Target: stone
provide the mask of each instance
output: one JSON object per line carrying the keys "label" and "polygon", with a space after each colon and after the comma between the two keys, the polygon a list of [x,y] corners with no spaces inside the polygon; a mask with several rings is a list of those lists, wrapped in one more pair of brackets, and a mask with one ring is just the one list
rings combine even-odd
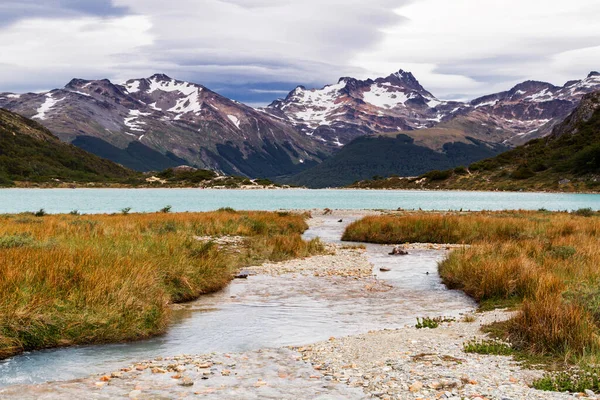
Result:
{"label": "stone", "polygon": [[194,381],[189,377],[185,376],[187,377],[183,377],[178,384],[181,386],[187,387],[192,386],[194,385]]}
{"label": "stone", "polygon": [[423,388],[423,383],[419,381],[417,381],[415,382],[409,386],[409,391],[415,393],[413,392],[418,392],[422,390]]}
{"label": "stone", "polygon": [[590,389],[586,389],[585,392],[586,396],[591,397],[595,397],[595,393],[591,390]]}
{"label": "stone", "polygon": [[129,393],[128,397],[132,399],[134,399],[141,395],[142,393],[142,391],[140,390],[133,390]]}

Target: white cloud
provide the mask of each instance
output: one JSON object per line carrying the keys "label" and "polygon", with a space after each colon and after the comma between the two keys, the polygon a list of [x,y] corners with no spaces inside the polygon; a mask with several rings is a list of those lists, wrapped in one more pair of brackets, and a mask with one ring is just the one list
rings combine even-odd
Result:
{"label": "white cloud", "polygon": [[435,94],[442,97],[452,93],[481,94],[509,88],[513,84],[526,79],[549,80],[556,84],[561,84],[570,79],[581,78],[592,69],[600,68],[600,26],[597,21],[600,16],[600,3],[596,0],[580,0],[567,2],[560,0],[421,0],[397,9],[397,13],[407,18],[407,22],[386,31],[385,38],[373,48],[356,56],[351,64],[360,67],[364,67],[378,74],[386,73],[391,65],[411,65],[418,79]]}
{"label": "white cloud", "polygon": [[21,81],[30,86],[36,84],[43,88],[48,88],[48,79],[58,76],[67,81],[71,78],[95,75],[96,78],[114,75],[116,70],[123,66],[121,55],[137,52],[141,46],[152,45],[153,39],[149,33],[150,23],[145,16],[126,16],[115,18],[85,17],[74,19],[27,19],[19,21],[0,31],[0,52],[2,56],[0,70],[0,84],[6,86]]}

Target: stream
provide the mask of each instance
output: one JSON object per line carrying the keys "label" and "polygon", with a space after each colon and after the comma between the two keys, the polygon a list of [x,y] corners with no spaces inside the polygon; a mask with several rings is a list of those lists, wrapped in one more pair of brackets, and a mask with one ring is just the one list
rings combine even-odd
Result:
{"label": "stream", "polygon": [[[327,339],[332,336],[345,336],[374,330],[398,328],[415,322],[415,317],[430,316],[455,316],[473,309],[475,304],[461,292],[446,290],[437,273],[437,263],[447,255],[446,250],[412,250],[408,256],[388,256],[390,246],[367,244],[367,257],[374,266],[374,275],[391,287],[388,291],[364,291],[364,281],[341,278],[322,278],[310,276],[276,276],[256,275],[243,280],[234,280],[224,291],[204,296],[174,312],[174,320],[165,335],[148,340],[130,343],[71,347],[26,353],[0,362],[0,386],[70,380],[108,371],[143,360],[181,354],[203,354],[217,352],[237,352],[293,345],[302,345]],[[304,235],[305,239],[320,237],[323,241],[338,243],[345,227],[360,216],[356,215],[338,222],[339,217],[321,215],[311,222],[311,227]],[[379,272],[382,267],[388,268],[390,272]]]}

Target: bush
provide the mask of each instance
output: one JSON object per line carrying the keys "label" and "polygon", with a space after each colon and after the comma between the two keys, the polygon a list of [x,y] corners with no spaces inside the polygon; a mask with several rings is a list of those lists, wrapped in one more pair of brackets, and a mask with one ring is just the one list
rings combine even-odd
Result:
{"label": "bush", "polygon": [[169,213],[171,211],[172,207],[171,205],[168,205],[164,207],[159,211],[162,213]]}
{"label": "bush", "polygon": [[535,172],[532,171],[529,167],[521,165],[511,174],[511,178],[521,180],[527,179],[532,177],[535,176]]}
{"label": "bush", "polygon": [[121,214],[126,215],[128,215],[130,212],[132,208],[131,207],[127,207],[125,208],[124,208],[120,210]]}
{"label": "bush", "polygon": [[468,169],[463,166],[459,166],[454,169],[454,173],[458,175],[464,175],[468,174]]}
{"label": "bush", "polygon": [[588,217],[594,216],[595,214],[595,212],[591,209],[593,208],[580,208],[580,209],[573,211],[572,210],[572,214],[579,216]]}
{"label": "bush", "polygon": [[34,213],[35,216],[38,217],[42,217],[46,215],[47,214],[43,208]]}
{"label": "bush", "polygon": [[451,177],[452,175],[452,171],[450,170],[441,171],[437,170],[433,170],[421,176],[421,178],[425,178],[429,179],[433,181],[440,181],[445,180]]}

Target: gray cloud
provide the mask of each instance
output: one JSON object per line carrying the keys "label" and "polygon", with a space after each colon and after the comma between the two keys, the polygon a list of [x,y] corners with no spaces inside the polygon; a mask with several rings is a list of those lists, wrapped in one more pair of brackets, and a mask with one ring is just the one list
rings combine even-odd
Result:
{"label": "gray cloud", "polygon": [[110,0],[3,0],[0,4],[0,26],[7,25],[19,20],[30,18],[75,18],[81,15],[91,15],[107,17],[125,15],[128,11],[126,7],[115,7]]}
{"label": "gray cloud", "polygon": [[441,98],[464,98],[506,89],[525,79],[546,80],[556,84],[582,77],[591,69],[600,69],[600,4],[595,0],[580,0],[566,3],[560,0],[507,0],[487,3],[482,8],[480,0],[418,0],[188,0],[166,1],[160,0],[0,0],[0,53],[3,57],[0,73],[0,90],[39,89],[61,86],[72,77],[125,79],[163,72],[175,77],[204,84],[238,100],[263,104],[298,85],[313,87],[335,82],[341,75],[362,78],[386,75],[401,68],[412,71],[425,87]]}

